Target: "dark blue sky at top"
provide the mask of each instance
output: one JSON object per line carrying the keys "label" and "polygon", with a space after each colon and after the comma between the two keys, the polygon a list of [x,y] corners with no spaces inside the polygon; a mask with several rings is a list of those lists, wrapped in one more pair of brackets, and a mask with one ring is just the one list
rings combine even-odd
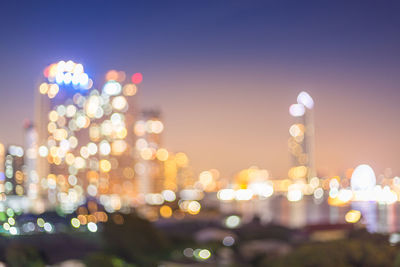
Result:
{"label": "dark blue sky at top", "polygon": [[[69,59],[83,63],[87,71],[94,78],[96,87],[101,86],[103,75],[110,69],[124,70],[128,73],[140,71],[145,77],[140,98],[142,106],[156,106],[162,108],[166,123],[165,144],[173,150],[185,150],[193,159],[195,168],[221,168],[226,175],[235,172],[240,164],[243,169],[253,162],[282,175],[287,162],[286,138],[290,120],[286,109],[299,90],[308,89],[315,99],[320,99],[320,111],[316,116],[318,153],[323,169],[342,169],[356,163],[360,153],[356,153],[358,147],[346,152],[348,161],[330,167],[329,163],[341,157],[339,150],[351,146],[350,138],[359,137],[357,121],[370,120],[372,124],[361,131],[366,141],[376,136],[388,125],[392,125],[383,138],[395,141],[393,131],[400,131],[399,123],[395,120],[400,114],[399,65],[400,53],[400,4],[396,1],[0,1],[0,102],[1,122],[0,141],[6,143],[23,143],[21,127],[23,118],[33,118],[33,92],[41,77],[43,68],[56,61]],[[364,158],[376,163],[377,168],[394,167],[396,150],[400,148],[397,144],[383,159]],[[223,141],[226,135],[231,136],[229,143],[238,154],[233,160],[225,156]],[[210,145],[206,152],[193,145],[200,138]],[[331,146],[325,145],[327,140],[342,144],[336,152]],[[193,121],[202,127],[193,132],[187,130]],[[217,155],[211,162],[202,159],[208,152]],[[277,157],[265,156],[265,151],[279,151]],[[385,152],[379,148],[384,144],[378,144],[372,149],[375,154]],[[250,128],[261,123],[266,127]],[[343,120],[349,114],[351,122]],[[332,140],[332,131],[338,139]],[[256,150],[257,144],[264,150]]]}

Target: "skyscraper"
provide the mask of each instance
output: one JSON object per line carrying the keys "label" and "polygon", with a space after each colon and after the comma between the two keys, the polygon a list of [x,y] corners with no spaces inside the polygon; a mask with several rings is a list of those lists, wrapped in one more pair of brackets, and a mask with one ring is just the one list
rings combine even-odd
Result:
{"label": "skyscraper", "polygon": [[134,131],[137,136],[136,147],[137,151],[135,169],[137,176],[137,185],[139,193],[143,196],[150,193],[160,193],[164,187],[164,179],[163,163],[161,162],[168,160],[168,151],[161,147],[161,134],[164,128],[161,118],[159,110],[143,110],[140,114],[139,120],[135,124]]}
{"label": "skyscraper", "polygon": [[25,186],[24,184],[26,194],[31,201],[37,199],[39,191],[39,180],[36,169],[38,150],[38,145],[37,141],[38,137],[36,130],[34,126],[31,121],[26,121],[24,126],[25,134],[25,153],[24,157],[25,165],[24,171],[25,179]]}
{"label": "skyscraper", "polygon": [[5,162],[5,148],[4,144],[0,143],[0,200],[5,200]]}
{"label": "skyscraper", "polygon": [[288,141],[289,150],[291,155],[292,166],[288,172],[289,177],[295,180],[302,179],[306,179],[308,183],[310,179],[316,176],[314,152],[314,128],[313,115],[314,101],[308,93],[303,91],[298,94],[297,103],[290,106],[289,111],[290,115],[295,118],[295,123],[291,125],[289,129],[290,137]]}
{"label": "skyscraper", "polygon": [[45,80],[39,87],[40,95],[37,102],[43,105],[37,106],[37,122],[39,147],[38,152],[41,158],[37,165],[37,172],[39,176],[42,194],[51,205],[60,205],[64,211],[70,212],[89,198],[97,199],[110,211],[120,209],[124,202],[129,202],[129,197],[132,192],[133,164],[134,156],[133,137],[134,109],[129,99],[136,94],[137,89],[136,85],[140,83],[143,76],[139,73],[133,74],[131,83],[126,81],[126,76],[124,72],[111,71],[107,73],[105,84],[99,89],[93,88],[93,82],[85,72],[83,66],[72,61],[61,61],[47,67],[44,72]]}
{"label": "skyscraper", "polygon": [[25,182],[24,167],[24,149],[20,146],[14,145],[10,145],[7,149],[5,160],[5,182],[4,184],[5,188],[5,192],[7,196],[21,196],[25,194],[25,190],[24,186]]}

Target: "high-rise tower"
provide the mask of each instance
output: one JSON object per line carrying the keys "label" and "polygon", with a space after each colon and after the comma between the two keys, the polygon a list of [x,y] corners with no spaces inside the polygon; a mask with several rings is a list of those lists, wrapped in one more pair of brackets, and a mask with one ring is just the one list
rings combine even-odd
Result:
{"label": "high-rise tower", "polygon": [[38,103],[44,104],[37,107],[38,111],[37,122],[39,147],[38,152],[41,157],[37,164],[42,194],[51,205],[60,205],[64,211],[72,211],[79,205],[85,202],[87,198],[93,198],[99,201],[110,211],[120,209],[124,202],[128,202],[133,187],[130,181],[133,177],[134,153],[133,140],[134,108],[129,99],[136,94],[137,86],[142,80],[142,76],[139,72],[132,76],[132,82],[126,80],[125,72],[110,71],[106,76],[105,84],[99,89],[93,88],[93,82],[85,72],[83,66],[72,61],[61,61],[47,67],[44,72],[45,80],[39,87]]}
{"label": "high-rise tower", "polygon": [[160,193],[164,187],[164,179],[163,165],[162,161],[168,160],[168,153],[166,149],[161,148],[161,134],[164,128],[163,124],[160,117],[160,111],[156,110],[142,110],[139,120],[135,124],[134,131],[138,138],[136,142],[137,156],[137,161],[135,165],[135,169],[137,176],[137,183],[138,191],[142,196],[150,193]]}
{"label": "high-rise tower", "polygon": [[292,161],[292,166],[289,172],[289,177],[296,180],[301,179],[305,179],[308,183],[311,178],[316,176],[314,152],[314,123],[313,115],[314,101],[308,93],[303,91],[297,96],[297,103],[290,106],[289,111],[290,115],[294,117],[295,123],[291,125],[289,130],[290,136],[288,143]]}

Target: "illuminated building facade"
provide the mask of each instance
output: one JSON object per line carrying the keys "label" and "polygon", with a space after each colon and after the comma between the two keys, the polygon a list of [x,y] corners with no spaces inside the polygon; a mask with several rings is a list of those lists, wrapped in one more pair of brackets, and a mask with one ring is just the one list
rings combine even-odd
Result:
{"label": "illuminated building facade", "polygon": [[289,128],[290,137],[288,141],[288,145],[292,161],[292,166],[288,173],[290,178],[295,179],[293,180],[303,179],[309,182],[311,178],[316,176],[314,152],[314,131],[313,114],[314,102],[310,95],[303,91],[297,96],[297,103],[290,106],[289,111],[290,115],[295,118],[295,123]]}
{"label": "illuminated building facade", "polygon": [[5,177],[4,190],[6,195],[14,196],[15,195],[20,196],[25,195],[25,190],[24,186],[25,182],[24,167],[24,151],[22,147],[14,145],[11,145],[7,148],[7,152],[5,158],[5,163],[4,167],[5,173]]}
{"label": "illuminated building facade", "polygon": [[96,199],[100,202],[110,211],[118,210],[125,202],[129,202],[129,198],[133,191],[133,185],[131,181],[134,175],[133,167],[134,151],[132,145],[134,141],[134,135],[132,130],[134,122],[134,108],[131,104],[130,98],[136,94],[138,85],[142,80],[142,76],[139,72],[132,76],[132,82],[127,82],[125,73],[112,70],[106,74],[106,81],[101,90],[93,88],[93,82],[85,72],[83,66],[72,61],[61,61],[47,67],[44,72],[45,80],[39,87],[37,126],[39,147],[38,151],[39,157],[37,167],[41,190],[45,202],[49,202],[51,206],[58,205],[66,212],[72,212],[79,205],[85,202],[88,197]]}
{"label": "illuminated building facade", "polygon": [[24,184],[26,194],[28,198],[32,200],[37,199],[39,191],[39,181],[36,168],[36,163],[38,151],[37,139],[38,135],[34,126],[30,121],[26,121],[24,126],[25,132],[25,152],[24,156],[25,166],[24,170],[25,180],[25,186]]}
{"label": "illuminated building facade", "polygon": [[138,191],[143,196],[152,193],[160,193],[164,188],[164,177],[163,162],[168,160],[169,154],[167,150],[161,147],[161,134],[164,128],[163,124],[160,117],[160,112],[157,110],[143,110],[140,115],[139,119],[135,124],[134,131],[137,136],[136,144],[137,154],[137,160],[135,167]]}
{"label": "illuminated building facade", "polygon": [[5,186],[4,188],[5,180],[5,149],[4,144],[0,143],[0,200],[4,200],[5,198]]}

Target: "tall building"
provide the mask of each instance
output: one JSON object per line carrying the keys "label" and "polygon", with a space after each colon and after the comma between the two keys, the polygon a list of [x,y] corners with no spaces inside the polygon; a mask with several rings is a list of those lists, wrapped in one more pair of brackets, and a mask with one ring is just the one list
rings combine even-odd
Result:
{"label": "tall building", "polygon": [[24,165],[24,151],[22,146],[11,145],[7,147],[7,152],[5,158],[5,184],[4,182],[5,194],[8,196],[22,196],[26,193],[24,188],[25,184]]}
{"label": "tall building", "polygon": [[61,61],[47,67],[44,72],[45,80],[39,87],[39,91],[37,111],[38,152],[41,158],[37,163],[37,172],[40,182],[42,198],[52,206],[59,205],[65,212],[71,212],[79,205],[85,202],[87,198],[94,198],[101,202],[109,211],[118,210],[133,195],[133,179],[134,141],[133,126],[135,118],[134,107],[129,99],[137,93],[137,86],[142,80],[142,76],[139,72],[132,76],[132,82],[127,81],[125,73],[112,70],[107,73],[104,85],[99,89],[93,88],[93,82],[85,72],[83,66],[72,61]]}
{"label": "tall building", "polygon": [[309,182],[311,178],[316,176],[314,152],[314,128],[313,115],[314,101],[308,93],[303,91],[297,96],[297,103],[290,106],[289,111],[290,115],[294,118],[295,122],[289,128],[290,137],[288,141],[288,145],[291,157],[291,162],[292,166],[288,172],[289,177],[295,180],[305,180]]}
{"label": "tall building", "polygon": [[35,128],[32,122],[26,121],[24,126],[25,134],[25,151],[24,158],[25,166],[24,170],[25,180],[25,186],[24,184],[26,194],[31,201],[37,199],[39,191],[39,180],[36,168],[37,164],[38,148],[38,136]]}
{"label": "tall building", "polygon": [[0,143],[0,199],[1,201],[5,200],[5,155],[5,148],[4,144]]}
{"label": "tall building", "polygon": [[40,189],[37,194],[38,200],[42,200],[47,205],[46,208],[59,204],[73,205],[65,208],[70,209],[81,199],[83,187],[74,182],[78,170],[75,166],[83,167],[84,162],[78,158],[75,165],[75,158],[74,152],[78,149],[78,139],[84,138],[87,133],[87,127],[90,122],[83,110],[83,105],[86,98],[91,91],[93,82],[85,72],[83,66],[72,61],[61,61],[47,67],[44,71],[44,82],[40,84],[36,101],[36,119],[35,123],[38,136],[37,140],[39,145],[38,152],[40,157],[37,162],[37,171]]}
{"label": "tall building", "polygon": [[164,128],[161,118],[159,110],[143,110],[140,114],[139,119],[135,124],[134,131],[137,137],[136,144],[136,152],[137,150],[135,169],[138,191],[140,195],[144,196],[151,193],[160,193],[164,188],[164,176],[165,178],[163,162],[167,160],[169,155],[167,150],[161,147],[161,134]]}

